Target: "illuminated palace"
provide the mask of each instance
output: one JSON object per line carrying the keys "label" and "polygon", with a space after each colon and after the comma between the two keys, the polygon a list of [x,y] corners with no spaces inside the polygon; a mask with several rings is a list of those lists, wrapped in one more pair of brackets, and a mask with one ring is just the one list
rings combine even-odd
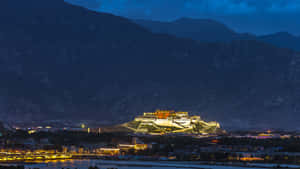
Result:
{"label": "illuminated palace", "polygon": [[178,112],[167,110],[158,110],[155,112],[146,112],[141,116],[136,117],[133,121],[124,124],[125,127],[137,133],[159,134],[176,133],[191,133],[206,134],[210,134],[214,133],[221,132],[220,125],[219,123],[214,121],[212,122],[206,122],[202,120],[200,116],[189,116],[188,112]]}

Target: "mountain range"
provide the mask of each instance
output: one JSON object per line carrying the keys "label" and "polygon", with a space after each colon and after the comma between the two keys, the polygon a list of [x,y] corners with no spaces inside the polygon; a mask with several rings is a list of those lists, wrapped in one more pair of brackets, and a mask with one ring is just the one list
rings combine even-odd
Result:
{"label": "mountain range", "polygon": [[59,0],[2,0],[0,4],[0,113],[2,120],[80,119],[91,119],[116,123],[126,122],[142,112],[158,109],[172,109],[190,112],[199,115],[206,120],[215,120],[228,128],[282,128],[297,129],[297,123],[300,119],[298,103],[300,99],[300,54],[290,49],[280,48],[256,39],[242,39],[238,38],[231,41],[220,41],[212,34],[210,42],[200,41],[186,37],[179,37],[162,33],[155,33],[131,20],[105,13],[95,12],[78,6],[74,6]]}
{"label": "mountain range", "polygon": [[200,19],[182,18],[171,22],[165,22],[145,20],[135,20],[135,24],[136,23],[155,33],[168,34],[183,38],[187,38],[203,42],[229,42],[235,40],[255,40],[268,43],[280,47],[285,48],[289,48],[300,52],[300,37],[292,35],[287,32],[280,32],[268,35],[259,36],[249,33],[238,33],[226,26],[226,25],[216,21],[208,19]]}

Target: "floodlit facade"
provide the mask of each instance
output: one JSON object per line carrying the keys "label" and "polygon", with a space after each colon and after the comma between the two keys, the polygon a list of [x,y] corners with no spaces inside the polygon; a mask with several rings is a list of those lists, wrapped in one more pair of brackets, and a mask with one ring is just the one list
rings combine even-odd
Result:
{"label": "floodlit facade", "polygon": [[200,116],[189,116],[188,112],[176,112],[172,110],[158,110],[154,112],[146,112],[141,116],[136,117],[133,121],[124,124],[125,127],[137,133],[159,134],[176,133],[197,133],[208,134],[215,133],[221,131],[219,123],[214,121],[212,122],[206,122],[202,120]]}

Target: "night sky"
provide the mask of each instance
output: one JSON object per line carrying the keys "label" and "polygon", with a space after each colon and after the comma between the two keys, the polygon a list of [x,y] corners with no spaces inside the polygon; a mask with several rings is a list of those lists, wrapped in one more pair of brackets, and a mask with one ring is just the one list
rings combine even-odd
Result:
{"label": "night sky", "polygon": [[248,32],[258,34],[265,34],[283,31],[286,31],[296,35],[300,35],[300,0],[65,0],[71,2],[76,3],[94,10],[111,13],[122,16],[134,19],[143,19],[169,21],[183,17],[212,19],[220,21],[226,24],[238,32]]}

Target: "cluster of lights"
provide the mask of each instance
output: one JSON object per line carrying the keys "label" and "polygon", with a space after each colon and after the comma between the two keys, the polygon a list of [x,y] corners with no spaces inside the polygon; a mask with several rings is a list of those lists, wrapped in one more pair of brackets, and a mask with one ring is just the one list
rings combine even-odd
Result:
{"label": "cluster of lights", "polygon": [[47,153],[33,152],[22,152],[22,153],[17,151],[15,152],[8,152],[10,151],[4,152],[2,151],[0,154],[0,162],[13,161],[27,161],[44,160],[49,160],[66,159],[71,159],[72,157],[72,155],[68,154],[56,153],[58,154],[52,154],[52,152]]}

